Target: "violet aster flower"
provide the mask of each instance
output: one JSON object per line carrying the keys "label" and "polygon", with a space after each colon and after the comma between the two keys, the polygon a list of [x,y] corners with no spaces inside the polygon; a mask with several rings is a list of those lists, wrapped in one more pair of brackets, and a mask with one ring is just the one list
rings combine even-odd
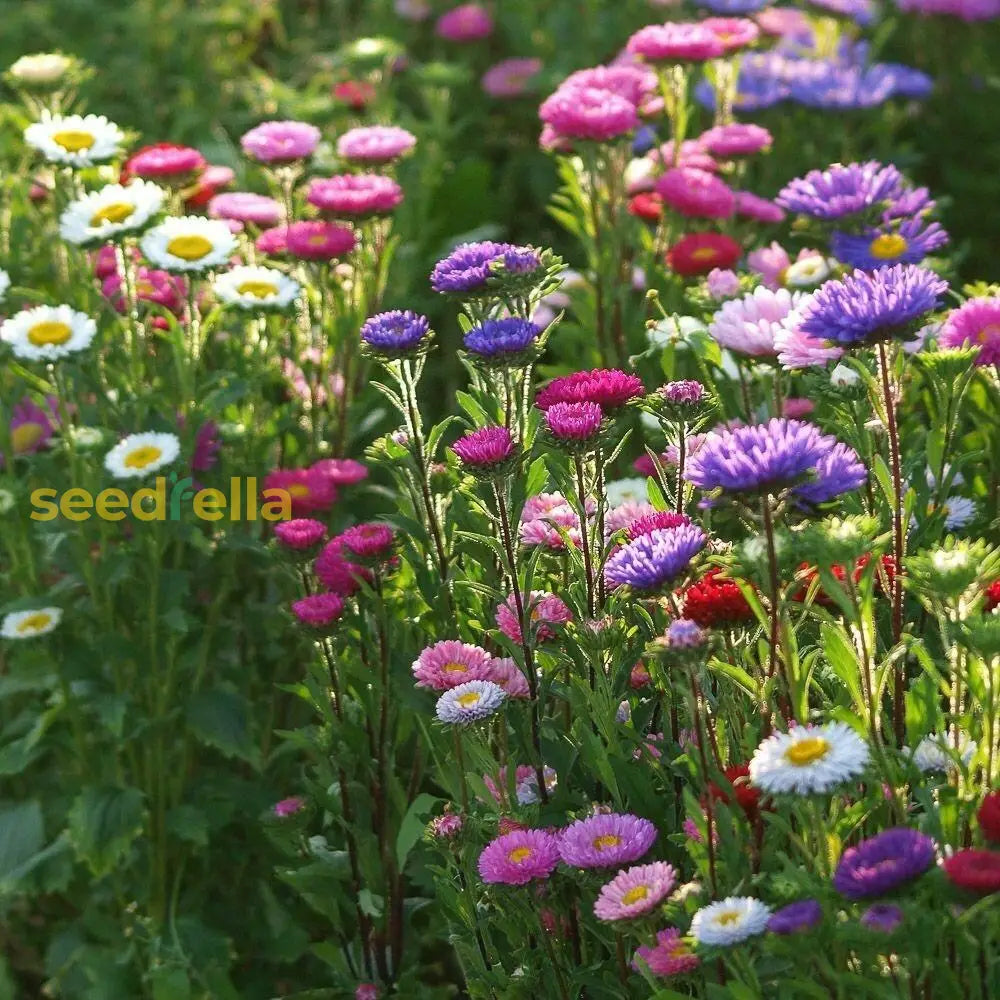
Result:
{"label": "violet aster flower", "polygon": [[490,319],[477,326],[471,328],[464,336],[463,343],[467,350],[481,358],[500,361],[509,361],[513,355],[522,354],[533,346],[541,332],[539,327],[527,320],[516,317]]}
{"label": "violet aster flower", "polygon": [[283,212],[281,205],[275,199],[251,192],[228,192],[213,196],[208,205],[208,212],[211,217],[249,223],[260,226],[274,226],[281,220]]}
{"label": "violet aster flower", "polygon": [[832,234],[830,246],[833,255],[844,264],[867,271],[888,267],[898,263],[916,264],[929,254],[947,244],[949,236],[936,221],[928,223],[921,219],[915,218],[904,221],[898,228],[870,230],[860,235],[836,231]]}
{"label": "violet aster flower", "polygon": [[684,472],[686,480],[705,490],[719,489],[728,493],[745,493],[774,492],[788,488],[799,498],[816,504],[863,485],[867,472],[854,451],[831,436],[823,435],[816,426],[801,421],[773,418],[765,424],[738,427],[709,434],[697,452],[688,458]]}
{"label": "violet aster flower", "polygon": [[616,921],[641,916],[651,911],[663,901],[676,884],[676,871],[671,865],[659,861],[644,865],[634,866],[623,871],[602,887],[594,906],[594,913],[601,921]]}
{"label": "violet aster flower", "polygon": [[557,402],[595,402],[607,413],[623,406],[631,399],[643,395],[644,389],[641,381],[638,377],[616,369],[596,369],[591,371],[579,372],[554,379],[536,395],[535,406],[543,412]]}
{"label": "violet aster flower", "polygon": [[459,458],[463,466],[472,471],[484,471],[494,469],[506,462],[515,453],[515,446],[510,431],[505,427],[483,427],[466,434],[452,444],[452,449]]}
{"label": "violet aster flower", "polygon": [[478,3],[466,3],[442,14],[436,22],[435,33],[440,37],[450,41],[461,42],[468,42],[480,40],[489,36],[493,30],[493,20],[488,10]]}
{"label": "violet aster flower", "polygon": [[337,151],[340,156],[348,160],[367,163],[389,163],[409,152],[416,145],[416,137],[406,130],[397,126],[364,126],[352,129],[340,136],[337,143]]}
{"label": "violet aster flower", "polygon": [[439,293],[465,295],[485,292],[490,279],[504,273],[516,275],[528,275],[538,270],[541,265],[540,255],[534,248],[490,241],[460,244],[445,258],[436,264],[431,276],[431,287]]}
{"label": "violet aster flower", "polygon": [[638,128],[639,122],[636,106],[625,98],[607,90],[590,87],[569,86],[565,84],[544,101],[539,110],[540,119],[559,135],[570,139],[606,142],[628,134]]}
{"label": "violet aster flower", "polygon": [[804,899],[785,906],[773,913],[768,922],[767,929],[772,933],[783,935],[790,935],[813,928],[822,921],[822,909],[818,901],[814,899]]}
{"label": "violet aster flower", "polygon": [[975,360],[976,365],[991,365],[1000,363],[1000,297],[970,299],[949,314],[939,334],[939,345],[946,348],[979,347],[979,352]]}
{"label": "violet aster flower", "polygon": [[399,184],[392,178],[376,174],[349,174],[325,178],[319,178],[312,181],[307,192],[307,201],[326,215],[341,218],[361,218],[389,214],[403,201],[403,191]]}
{"label": "violet aster flower", "polygon": [[669,168],[657,182],[655,189],[665,203],[683,216],[722,219],[731,217],[735,210],[735,195],[727,184],[710,172],[687,166]]}
{"label": "violet aster flower", "polygon": [[581,442],[592,440],[600,433],[603,417],[603,413],[600,406],[593,402],[554,403],[545,413],[547,428],[557,440]]}
{"label": "violet aster flower", "polygon": [[609,867],[637,860],[649,850],[657,835],[655,826],[649,820],[630,814],[600,813],[574,822],[564,829],[558,839],[559,854],[566,864],[581,869]]}
{"label": "violet aster flower", "polygon": [[697,140],[699,145],[712,155],[725,159],[755,154],[769,149],[773,143],[772,134],[764,127],[749,123],[734,123],[716,126],[703,133]]}
{"label": "violet aster flower", "polygon": [[377,352],[393,356],[409,354],[422,346],[430,333],[429,320],[424,316],[410,311],[393,310],[378,314],[368,319],[361,328],[360,335],[363,342]]}
{"label": "violet aster flower", "polygon": [[790,182],[778,195],[777,203],[788,211],[827,221],[857,214],[893,201],[904,192],[903,178],[897,168],[891,164],[884,166],[876,161],[869,161],[863,164],[853,163],[848,165],[834,164],[824,171],[814,170]]}
{"label": "violet aster flower", "polygon": [[298,620],[303,624],[316,628],[326,628],[341,617],[344,607],[344,603],[341,597],[333,593],[323,592],[307,596],[293,603],[292,610]]}
{"label": "violet aster flower", "polygon": [[931,838],[911,828],[898,827],[889,829],[844,851],[833,877],[833,887],[843,895],[854,900],[885,894],[914,879],[931,867],[935,859],[935,845]]}
{"label": "violet aster flower", "polygon": [[884,933],[891,933],[897,928],[904,918],[903,911],[897,906],[892,904],[878,903],[871,906],[861,915],[860,922],[864,927]]}
{"label": "violet aster flower", "polygon": [[478,863],[479,875],[485,883],[511,885],[525,885],[534,880],[546,880],[558,865],[560,854],[557,838],[546,830],[518,830],[496,837],[481,853]]}
{"label": "violet aster flower", "polygon": [[687,524],[672,528],[656,529],[631,541],[610,556],[605,567],[605,578],[610,586],[627,585],[637,590],[650,591],[658,590],[669,584],[686,570],[692,559],[706,544],[706,535],[697,525]]}
{"label": "violet aster flower", "polygon": [[705,633],[697,623],[688,619],[676,619],[669,624],[664,637],[668,648],[675,649],[692,649],[703,645],[705,641]]}
{"label": "violet aster flower", "polygon": [[720,15],[736,15],[754,13],[769,5],[770,0],[698,0],[698,6]]}
{"label": "violet aster flower", "polygon": [[292,256],[308,260],[328,260],[344,256],[355,248],[357,241],[353,231],[347,227],[324,221],[301,221],[290,224],[285,231],[286,248]]}
{"label": "violet aster flower", "polygon": [[309,124],[297,121],[272,121],[262,123],[244,134],[240,141],[245,154],[263,163],[286,163],[306,158],[312,154],[317,146],[321,137],[319,129]]}
{"label": "violet aster flower", "polygon": [[649,25],[640,29],[631,36],[626,46],[627,52],[651,63],[673,63],[700,62],[720,57],[725,53],[724,45],[712,31],[696,23],[669,22],[664,24]]}
{"label": "violet aster flower", "polygon": [[274,528],[274,536],[282,546],[295,550],[310,550],[325,539],[327,531],[326,527],[322,522],[308,518],[299,518],[277,523]]}
{"label": "violet aster flower", "polygon": [[847,345],[866,343],[893,338],[911,339],[924,315],[940,306],[940,297],[947,289],[947,283],[933,272],[912,264],[899,264],[870,273],[858,270],[838,281],[828,281],[817,290],[803,311],[799,326],[802,331],[815,337]]}

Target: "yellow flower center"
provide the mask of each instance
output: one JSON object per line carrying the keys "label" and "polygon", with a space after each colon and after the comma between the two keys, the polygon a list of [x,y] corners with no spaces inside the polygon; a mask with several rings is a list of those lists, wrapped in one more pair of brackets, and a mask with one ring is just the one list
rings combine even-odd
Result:
{"label": "yellow flower center", "polygon": [[73,331],[68,324],[58,321],[43,321],[32,326],[27,333],[27,338],[34,346],[59,345],[65,344],[70,338]]}
{"label": "yellow flower center", "polygon": [[166,248],[168,253],[183,260],[192,261],[198,260],[209,254],[213,248],[212,242],[204,236],[192,234],[175,237],[169,241]]}
{"label": "yellow flower center", "polygon": [[645,900],[649,895],[649,889],[644,885],[639,885],[629,890],[623,895],[622,900],[623,904],[630,905]]}
{"label": "yellow flower center", "polygon": [[163,453],[162,450],[154,445],[144,445],[129,453],[124,460],[124,465],[129,468],[143,469],[160,459]]}
{"label": "yellow flower center", "polygon": [[477,692],[474,691],[465,693],[457,697],[456,702],[463,708],[469,708],[477,704],[481,699],[481,695]]}
{"label": "yellow flower center", "polygon": [[236,290],[239,294],[256,298],[263,299],[278,293],[278,287],[272,283],[261,280],[249,280],[240,284]]}
{"label": "yellow flower center", "polygon": [[533,851],[530,847],[522,846],[509,851],[508,860],[517,865],[533,855]]}
{"label": "yellow flower center", "polygon": [[22,634],[38,631],[49,625],[51,621],[51,615],[45,612],[35,612],[22,620],[17,627],[17,633]]}
{"label": "yellow flower center", "polygon": [[15,454],[23,453],[33,448],[43,437],[45,429],[42,425],[36,422],[27,422],[13,429],[11,433],[12,445]]}
{"label": "yellow flower center", "polygon": [[594,839],[593,844],[594,848],[600,851],[617,846],[621,843],[621,838],[616,835],[610,834],[605,834]]}
{"label": "yellow flower center", "polygon": [[452,662],[446,664],[441,668],[443,672],[448,674],[459,673],[464,673],[468,672],[468,667],[462,663]]}
{"label": "yellow flower center", "polygon": [[51,136],[52,140],[68,152],[77,152],[90,149],[95,143],[95,137],[90,133],[79,130],[66,130],[55,133]]}
{"label": "yellow flower center", "polygon": [[716,921],[719,925],[726,926],[738,922],[741,918],[740,911],[730,910],[721,913],[717,916]]}
{"label": "yellow flower center", "polygon": [[311,491],[307,485],[299,483],[293,483],[287,487],[287,492],[294,498],[304,498],[310,496]]}
{"label": "yellow flower center", "polygon": [[976,339],[980,344],[984,344],[995,338],[1000,338],[1000,323],[991,323],[982,328],[976,335]]}
{"label": "yellow flower center", "polygon": [[90,219],[90,227],[96,227],[106,222],[111,223],[122,223],[135,212],[135,207],[132,203],[116,202],[107,205],[98,210]]}
{"label": "yellow flower center", "polygon": [[820,737],[810,737],[797,742],[785,752],[785,759],[791,764],[797,767],[807,766],[825,757],[831,748],[828,741]]}
{"label": "yellow flower center", "polygon": [[150,281],[143,279],[136,281],[136,293],[139,295],[144,295],[151,296],[156,292],[156,288]]}
{"label": "yellow flower center", "polygon": [[871,255],[880,260],[890,260],[900,257],[908,248],[908,241],[899,234],[881,234],[871,241],[870,248]]}
{"label": "yellow flower center", "polygon": [[711,260],[715,258],[717,254],[715,247],[705,246],[695,249],[691,254],[691,258],[698,262],[702,262]]}
{"label": "yellow flower center", "polygon": [[307,238],[307,244],[314,247],[320,247],[325,245],[327,241],[327,237],[323,234],[315,234]]}

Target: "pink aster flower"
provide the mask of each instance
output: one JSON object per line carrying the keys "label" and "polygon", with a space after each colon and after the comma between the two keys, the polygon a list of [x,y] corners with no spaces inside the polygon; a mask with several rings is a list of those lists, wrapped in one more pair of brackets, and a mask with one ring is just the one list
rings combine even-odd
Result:
{"label": "pink aster flower", "polygon": [[747,18],[731,17],[710,17],[700,22],[700,26],[712,32],[716,37],[723,47],[725,53],[730,53],[753,44],[759,38],[760,30],[757,24]]}
{"label": "pink aster flower", "polygon": [[786,369],[790,370],[824,365],[829,361],[839,359],[844,353],[842,348],[832,345],[827,341],[812,336],[801,330],[796,319],[805,302],[803,301],[787,323],[775,332],[774,345],[779,363]]}
{"label": "pink aster flower", "polygon": [[356,237],[351,229],[333,223],[321,221],[299,221],[288,226],[286,230],[287,250],[292,256],[307,260],[328,260],[344,256],[356,247]]}
{"label": "pink aster flower", "polygon": [[371,582],[371,571],[365,567],[350,561],[346,558],[339,538],[335,538],[328,543],[314,562],[314,572],[322,584],[331,592],[344,597],[352,595],[359,590],[362,581]]}
{"label": "pink aster flower", "polygon": [[206,472],[213,468],[218,462],[218,454],[222,446],[218,426],[213,420],[208,420],[200,426],[195,436],[190,464],[193,471],[198,472]]}
{"label": "pink aster flower", "polygon": [[330,625],[341,617],[344,607],[344,603],[341,597],[334,593],[320,592],[305,597],[292,603],[292,610],[296,617],[301,623],[317,628],[324,628]]}
{"label": "pink aster flower", "polygon": [[120,182],[124,184],[129,178],[136,177],[147,179],[168,181],[172,178],[187,179],[190,175],[205,169],[206,161],[198,150],[190,147],[168,143],[158,143],[140,149],[126,161]]}
{"label": "pink aster flower", "polygon": [[[161,271],[141,266],[136,269],[135,282],[135,291],[138,302],[161,307],[177,316],[183,313],[186,307],[187,284],[183,278]],[[101,290],[103,295],[109,300],[117,312],[124,313],[126,309],[123,278],[115,272],[103,281]]]}
{"label": "pink aster flower", "polygon": [[720,165],[701,145],[698,140],[687,140],[683,142],[675,155],[675,141],[669,140],[647,154],[655,161],[658,161],[669,167],[690,167],[712,173],[720,171]]}
{"label": "pink aster flower", "polygon": [[634,969],[641,972],[647,969],[654,976],[665,978],[685,974],[692,971],[699,966],[700,961],[684,940],[679,929],[671,927],[657,932],[657,944],[652,947],[639,947],[632,964]]}
{"label": "pink aster flower", "polygon": [[314,126],[303,122],[287,120],[264,122],[245,133],[240,140],[243,151],[249,156],[263,163],[287,163],[307,158],[314,152],[321,138],[320,130]]}
{"label": "pink aster flower", "polygon": [[379,1000],[379,993],[377,985],[370,983],[361,983],[355,988],[354,1000]]}
{"label": "pink aster flower", "polygon": [[564,84],[540,106],[539,115],[543,123],[552,127],[560,136],[572,139],[606,142],[623,136],[635,130],[639,123],[636,107],[625,98],[607,90],[590,87],[568,86]]}
{"label": "pink aster flower", "polygon": [[599,403],[587,401],[578,402],[561,402],[552,404],[545,412],[546,425],[553,436],[559,440],[582,442],[594,438],[600,431],[603,419],[603,413]]}
{"label": "pink aster flower", "polygon": [[[36,453],[45,448],[52,437],[58,422],[55,412],[51,404],[45,408],[41,407],[29,397],[25,397],[12,407],[9,430],[14,456]],[[0,452],[0,467],[4,466],[4,456]]]}
{"label": "pink aster flower", "polygon": [[[542,493],[528,499],[522,510],[519,527],[521,544],[531,547],[538,546],[556,550],[564,549],[565,543],[562,532],[567,536],[571,545],[580,545],[580,522],[575,510],[560,493]],[[596,503],[588,498],[587,505],[588,513],[596,513]]]}
{"label": "pink aster flower", "polygon": [[706,279],[706,285],[710,296],[717,300],[728,299],[738,294],[740,290],[739,276],[733,270],[716,268],[709,273]]}
{"label": "pink aster flower", "polygon": [[633,62],[598,66],[576,71],[565,79],[559,89],[593,88],[608,91],[624,98],[636,107],[641,106],[646,99],[658,89],[658,80],[655,72],[648,67]]}
{"label": "pink aster flower", "polygon": [[366,522],[348,528],[338,536],[340,540],[345,557],[359,559],[365,561],[379,561],[389,557],[395,542],[394,533],[389,525],[378,522]]}
{"label": "pink aster flower", "polygon": [[709,334],[722,346],[749,356],[772,356],[776,353],[775,337],[786,325],[790,318],[797,324],[795,311],[805,298],[801,293],[791,293],[784,289],[773,291],[760,285],[752,292],[739,299],[727,301],[715,314],[709,326]]}
{"label": "pink aster flower", "polygon": [[661,903],[672,890],[676,882],[676,872],[672,866],[662,861],[644,865],[634,866],[621,872],[601,889],[594,906],[594,913],[601,921],[613,921],[632,918],[649,912]]}
{"label": "pink aster flower", "polygon": [[274,531],[275,537],[281,545],[287,548],[300,551],[312,549],[325,539],[327,531],[326,526],[321,522],[314,519],[304,518],[297,518],[292,520],[275,524]]}
{"label": "pink aster flower", "polygon": [[296,814],[304,809],[306,805],[305,800],[299,796],[290,796],[275,803],[272,808],[273,813],[277,816],[283,818]]}
{"label": "pink aster flower", "polygon": [[397,126],[362,126],[350,130],[339,137],[337,144],[338,155],[348,160],[367,163],[388,163],[408,153],[416,145],[416,137],[406,130]]}
{"label": "pink aster flower", "polygon": [[427,830],[428,835],[435,839],[442,840],[454,840],[461,831],[464,825],[463,816],[446,811],[445,813],[432,819],[428,825]]}
{"label": "pink aster flower", "polygon": [[325,477],[336,486],[352,485],[362,481],[368,477],[368,469],[361,463],[349,458],[328,458],[318,460],[310,467]]}
{"label": "pink aster flower", "polygon": [[606,412],[621,408],[631,399],[641,396],[644,391],[642,382],[637,376],[615,369],[597,369],[590,371],[578,372],[554,379],[536,395],[535,406],[544,412],[554,404],[562,402],[592,402],[597,404]]}
{"label": "pink aster flower", "polygon": [[[555,631],[547,626],[551,624],[564,624],[572,620],[572,613],[565,603],[557,596],[545,591],[532,591],[530,595],[521,595],[534,632],[534,642],[544,642],[555,637]],[[496,623],[501,632],[515,643],[520,644],[522,640],[522,633],[517,616],[515,597],[512,593],[497,609],[495,617]]]}
{"label": "pink aster flower", "polygon": [[773,137],[765,127],[749,123],[734,123],[725,125],[715,126],[702,134],[697,141],[702,148],[714,156],[725,159],[751,155],[762,152],[770,148],[773,143]]}
{"label": "pink aster flower", "polygon": [[657,182],[656,191],[670,207],[684,216],[719,219],[731,217],[735,209],[735,195],[728,185],[713,174],[693,167],[673,167],[666,171]]}
{"label": "pink aster flower", "polygon": [[695,23],[669,22],[661,25],[650,25],[642,28],[629,38],[626,48],[628,52],[649,62],[677,63],[706,61],[723,55],[725,47],[713,31]]}
{"label": "pink aster flower", "polygon": [[482,78],[481,85],[485,93],[494,98],[513,98],[523,95],[527,89],[528,82],[542,70],[544,64],[540,58],[512,58],[501,61],[488,69]]}
{"label": "pink aster flower", "polygon": [[510,698],[525,699],[530,696],[530,688],[526,677],[514,660],[508,657],[493,657],[490,662],[488,679],[502,688]]}
{"label": "pink aster flower", "polygon": [[796,397],[788,397],[783,401],[781,416],[791,419],[800,419],[808,415],[814,411],[815,405],[812,400],[806,398]]}
{"label": "pink aster flower", "polygon": [[255,247],[257,251],[268,256],[281,256],[287,253],[288,249],[287,240],[288,226],[279,226],[263,230],[255,241]]}
{"label": "pink aster flower", "polygon": [[428,688],[437,691],[446,691],[472,680],[490,680],[491,655],[480,647],[455,640],[442,640],[425,648],[411,666],[418,687]]}
{"label": "pink aster flower", "polygon": [[407,20],[414,22],[422,21],[431,15],[431,7],[427,0],[394,0],[394,9],[397,15]]}
{"label": "pink aster flower", "polygon": [[479,873],[484,882],[494,884],[525,885],[534,880],[547,879],[558,865],[560,855],[557,840],[551,833],[543,830],[519,830],[502,835],[491,842],[481,853],[478,864]]}
{"label": "pink aster flower", "polygon": [[656,828],[650,821],[631,814],[601,813],[572,823],[562,831],[559,840],[559,852],[562,859],[567,865],[583,869],[607,867],[637,860],[647,852],[656,838]]}
{"label": "pink aster flower", "polygon": [[262,494],[264,501],[277,499],[277,495],[271,491],[283,490],[290,496],[292,513],[298,516],[316,511],[329,509],[337,499],[337,492],[335,486],[312,469],[279,469],[268,474],[264,479]]}
{"label": "pink aster flower", "polygon": [[441,15],[435,24],[435,32],[439,37],[456,42],[468,42],[480,40],[489,36],[493,30],[493,20],[486,8],[477,3],[465,3]]}
{"label": "pink aster flower", "polygon": [[655,508],[647,501],[628,500],[623,503],[609,510],[605,518],[605,532],[608,539],[616,532],[623,530],[639,519],[655,513]]}
{"label": "pink aster flower", "polygon": [[307,192],[307,201],[326,215],[343,218],[364,217],[390,214],[403,200],[403,191],[399,184],[390,177],[374,174],[344,174],[325,179],[319,178],[312,181]]}
{"label": "pink aster flower", "polygon": [[768,288],[774,290],[784,287],[784,273],[791,264],[791,260],[786,250],[778,242],[773,242],[770,246],[760,248],[751,252],[747,256],[747,264],[755,272],[761,276],[764,285]]}
{"label": "pink aster flower", "polygon": [[208,214],[214,218],[250,223],[259,226],[274,226],[281,220],[283,213],[281,205],[275,199],[252,192],[226,192],[214,196],[210,201],[208,207]]}
{"label": "pink aster flower", "polygon": [[970,299],[949,314],[939,334],[939,346],[947,348],[956,348],[966,346],[980,347],[980,351],[975,360],[976,365],[991,365],[1000,363],[1000,297]]}
{"label": "pink aster flower", "polygon": [[774,202],[749,192],[735,192],[735,210],[737,215],[768,224],[780,223],[785,217],[784,211]]}
{"label": "pink aster flower", "polygon": [[514,454],[515,446],[509,430],[504,427],[483,427],[466,434],[452,445],[452,449],[465,467],[474,470],[487,470],[502,464]]}
{"label": "pink aster flower", "polygon": [[626,530],[627,537],[631,541],[659,530],[678,527],[691,524],[691,519],[685,515],[671,511],[654,511],[637,518],[628,524]]}

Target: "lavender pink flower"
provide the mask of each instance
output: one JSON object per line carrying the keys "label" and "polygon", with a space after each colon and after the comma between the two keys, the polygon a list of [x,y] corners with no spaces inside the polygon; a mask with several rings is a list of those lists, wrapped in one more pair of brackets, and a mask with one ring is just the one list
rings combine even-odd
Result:
{"label": "lavender pink flower", "polygon": [[312,181],[307,192],[307,201],[328,216],[343,218],[365,217],[390,214],[403,200],[403,190],[393,178],[375,174],[346,174],[323,179],[319,178]]}
{"label": "lavender pink flower", "polygon": [[289,120],[264,122],[244,134],[240,141],[245,154],[263,163],[288,163],[309,157],[315,150],[321,137],[319,129],[307,123]]}
{"label": "lavender pink flower", "polygon": [[494,884],[525,885],[534,880],[544,880],[550,876],[558,864],[560,857],[559,845],[554,835],[543,830],[517,830],[495,838],[481,853],[478,864],[479,873],[484,882]]}
{"label": "lavender pink flower", "polygon": [[651,975],[663,978],[686,974],[699,966],[701,960],[691,950],[677,928],[672,927],[657,932],[656,945],[652,947],[638,947],[632,966],[638,971],[648,970]]}
{"label": "lavender pink flower", "polygon": [[[522,601],[529,619],[533,641],[542,642],[555,638],[556,632],[549,625],[561,625],[572,621],[572,613],[566,604],[557,596],[545,591],[532,591],[530,595],[522,595]],[[522,642],[522,631],[517,616],[515,596],[511,594],[497,609],[495,616],[496,624],[502,633],[518,645]]]}
{"label": "lavender pink flower", "polygon": [[416,145],[416,137],[406,130],[397,126],[365,126],[352,129],[340,136],[337,145],[338,154],[345,159],[366,163],[389,163],[408,153]]}
{"label": "lavender pink flower", "polygon": [[435,24],[435,33],[440,37],[450,41],[461,42],[468,42],[480,40],[489,36],[493,30],[493,18],[485,7],[477,3],[465,3],[441,15]]}
{"label": "lavender pink flower", "polygon": [[637,860],[647,852],[656,838],[656,828],[649,820],[630,814],[600,813],[589,817],[575,821],[563,830],[558,841],[558,850],[563,861],[569,866],[584,869],[609,867]]}
{"label": "lavender pink flower", "polygon": [[630,53],[652,63],[673,63],[700,62],[720,57],[726,49],[716,33],[697,23],[669,22],[664,24],[650,25],[640,29],[629,38],[626,49]]}

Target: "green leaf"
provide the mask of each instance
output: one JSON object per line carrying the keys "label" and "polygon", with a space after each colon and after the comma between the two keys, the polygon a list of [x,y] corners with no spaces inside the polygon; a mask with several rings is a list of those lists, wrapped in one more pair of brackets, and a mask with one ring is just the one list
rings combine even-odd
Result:
{"label": "green leaf", "polygon": [[362,888],[358,894],[358,903],[363,913],[369,916],[377,918],[382,915],[384,907],[384,901],[383,897],[373,894],[368,888]]}
{"label": "green leaf", "polygon": [[87,863],[93,874],[99,877],[105,875],[117,866],[132,843],[141,834],[144,820],[144,795],[139,789],[104,786],[85,788],[75,800],[69,811],[69,835],[77,856]]}
{"label": "green leaf", "polygon": [[225,690],[218,689],[198,693],[188,702],[187,715],[188,726],[201,741],[217,749],[228,757],[237,757],[258,766],[257,748],[252,743],[250,732],[248,707],[244,699],[235,693]]}
{"label": "green leaf", "polygon": [[0,888],[6,888],[8,880],[15,881],[19,870],[27,861],[41,850],[44,840],[44,822],[40,803],[36,800],[0,805]]}
{"label": "green leaf", "polygon": [[153,1000],[189,1000],[192,996],[190,981],[184,969],[173,967],[162,966],[151,971],[149,976]]}
{"label": "green leaf", "polygon": [[169,810],[167,814],[167,831],[179,839],[200,847],[206,847],[208,843],[209,824],[208,817],[199,809],[189,804],[181,804]]}
{"label": "green leaf", "polygon": [[426,823],[426,816],[438,800],[435,796],[423,792],[411,803],[400,825],[396,843],[396,851],[398,867],[402,872],[409,853],[422,836]]}

